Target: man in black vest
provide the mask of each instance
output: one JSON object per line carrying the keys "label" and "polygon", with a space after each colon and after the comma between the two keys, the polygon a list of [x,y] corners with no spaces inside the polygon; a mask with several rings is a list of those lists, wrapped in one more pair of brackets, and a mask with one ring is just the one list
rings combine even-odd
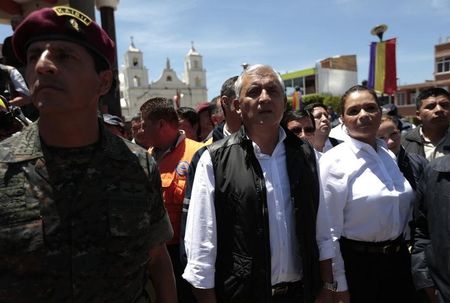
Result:
{"label": "man in black vest", "polygon": [[186,228],[185,242],[188,261],[183,277],[195,287],[195,293],[199,302],[314,302],[331,302],[336,285],[333,281],[331,262],[334,252],[326,210],[319,201],[320,191],[313,149],[294,135],[286,132],[279,126],[285,106],[283,82],[278,73],[266,65],[256,65],[246,68],[235,83],[236,97],[234,104],[241,116],[243,125],[238,132],[209,146],[208,151],[202,154],[196,170]]}

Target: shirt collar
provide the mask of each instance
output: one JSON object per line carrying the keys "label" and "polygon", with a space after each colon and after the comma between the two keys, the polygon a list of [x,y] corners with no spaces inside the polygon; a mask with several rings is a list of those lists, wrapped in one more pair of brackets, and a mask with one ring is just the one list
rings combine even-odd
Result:
{"label": "shirt collar", "polygon": [[[419,133],[422,139],[425,144],[430,144],[434,146],[434,145],[429,138],[426,137],[423,132],[423,128],[422,126],[418,126],[419,128]],[[449,127],[446,132],[446,135],[442,136],[444,137],[435,145],[437,146],[439,145],[447,139],[450,128],[450,127]]]}
{"label": "shirt collar", "polygon": [[343,140],[349,144],[353,152],[356,154],[361,151],[366,151],[369,153],[377,153],[380,147],[381,148],[382,147],[387,148],[385,142],[382,140],[377,138],[376,141],[376,150],[370,145],[359,140],[355,139],[351,137],[346,133]]}
{"label": "shirt collar", "polygon": [[177,136],[177,139],[173,145],[172,145],[167,149],[163,151],[159,149],[156,147],[150,147],[148,150],[149,153],[156,159],[161,159],[167,154],[173,151],[186,137],[185,133],[183,130],[179,130],[179,132]]}
{"label": "shirt collar", "polygon": [[227,124],[228,123],[225,123],[223,129],[223,135],[226,137],[231,135],[232,134],[229,130]]}
{"label": "shirt collar", "polygon": [[[273,152],[272,155],[273,156],[277,155],[278,153],[282,151],[282,147],[284,147],[283,141],[287,138],[286,134],[282,127],[279,127],[278,132],[278,140]],[[270,157],[272,156],[262,153],[260,148],[256,143],[252,141],[252,143],[256,157]]]}

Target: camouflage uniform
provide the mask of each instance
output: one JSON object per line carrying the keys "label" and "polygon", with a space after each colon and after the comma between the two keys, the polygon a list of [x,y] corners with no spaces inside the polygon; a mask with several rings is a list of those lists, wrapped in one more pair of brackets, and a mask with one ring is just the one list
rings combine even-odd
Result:
{"label": "camouflage uniform", "polygon": [[154,160],[140,147],[112,135],[100,125],[100,142],[91,147],[65,149],[48,147],[40,142],[37,124],[33,124],[16,137],[0,142],[0,302],[137,302],[142,299],[150,248],[172,238],[172,229],[162,202],[160,177]]}

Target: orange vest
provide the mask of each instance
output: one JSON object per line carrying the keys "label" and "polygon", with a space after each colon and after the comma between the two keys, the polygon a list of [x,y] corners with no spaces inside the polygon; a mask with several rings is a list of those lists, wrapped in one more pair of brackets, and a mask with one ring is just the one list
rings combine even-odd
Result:
{"label": "orange vest", "polygon": [[159,169],[161,178],[164,203],[170,219],[174,233],[174,235],[171,241],[167,242],[168,245],[179,243],[182,208],[186,185],[186,181],[189,167],[192,157],[197,150],[204,146],[205,144],[185,138],[169,153],[163,156],[159,164]]}

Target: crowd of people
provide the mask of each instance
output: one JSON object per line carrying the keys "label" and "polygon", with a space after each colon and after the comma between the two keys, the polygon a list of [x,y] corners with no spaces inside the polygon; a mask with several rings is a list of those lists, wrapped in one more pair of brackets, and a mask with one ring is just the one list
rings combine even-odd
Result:
{"label": "crowd of people", "polygon": [[[421,124],[405,133],[399,116],[382,110],[376,92],[365,86],[357,85],[349,88],[341,97],[339,123],[332,109],[320,103],[307,104],[301,111],[287,110],[284,83],[277,71],[265,64],[248,65],[241,73],[225,80],[218,96],[193,108],[174,106],[173,101],[162,97],[148,99],[129,123],[112,114],[99,114],[99,99],[113,87],[114,43],[98,25],[83,13],[69,7],[58,6],[34,11],[16,26],[10,43],[18,60],[25,63],[23,76],[15,69],[0,64],[0,72],[9,79],[7,89],[14,93],[0,101],[0,302],[184,302],[275,303],[314,302],[321,303],[450,302],[450,94],[443,88],[424,89],[417,97],[417,117]],[[30,107],[40,115],[26,117]]]}

